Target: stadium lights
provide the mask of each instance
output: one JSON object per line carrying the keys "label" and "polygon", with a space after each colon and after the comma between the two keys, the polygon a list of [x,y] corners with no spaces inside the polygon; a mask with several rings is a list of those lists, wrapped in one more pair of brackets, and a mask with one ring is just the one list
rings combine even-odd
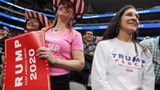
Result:
{"label": "stadium lights", "polygon": [[[102,18],[112,17],[116,15],[116,13],[105,13],[107,14],[103,14],[89,15],[85,15],[81,18],[84,19],[89,19]],[[138,13],[141,14],[154,13],[156,13],[160,12],[160,8],[149,8],[151,9],[142,10],[138,10]],[[0,2],[2,2],[15,7],[23,10],[29,10],[34,11],[34,10],[29,9],[25,8],[22,7],[9,2],[8,1],[0,0]],[[55,16],[50,14],[46,14],[41,12],[36,11],[34,12],[37,12],[45,15],[46,16],[54,18]]]}

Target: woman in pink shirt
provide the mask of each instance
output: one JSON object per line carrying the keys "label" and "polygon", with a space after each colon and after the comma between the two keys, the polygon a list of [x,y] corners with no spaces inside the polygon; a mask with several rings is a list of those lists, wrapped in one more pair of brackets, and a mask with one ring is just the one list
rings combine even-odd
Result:
{"label": "woman in pink shirt", "polygon": [[55,20],[52,26],[44,28],[45,32],[46,46],[48,48],[43,47],[38,49],[37,51],[37,55],[40,59],[41,58],[48,60],[50,65],[50,72],[51,86],[51,90],[69,90],[69,74],[70,70],[76,70],[78,71],[83,69],[84,65],[84,59],[83,50],[82,37],[80,33],[73,29],[72,28],[72,21],[74,20],[75,10],[74,4],[72,2],[64,0],[65,1],[60,2],[59,6],[58,7],[56,15]]}

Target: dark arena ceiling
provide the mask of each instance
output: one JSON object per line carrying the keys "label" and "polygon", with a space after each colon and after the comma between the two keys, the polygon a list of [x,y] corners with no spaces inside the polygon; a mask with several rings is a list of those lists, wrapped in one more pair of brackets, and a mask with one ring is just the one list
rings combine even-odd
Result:
{"label": "dark arena ceiling", "polygon": [[[85,4],[84,16],[98,15],[114,13],[118,11],[119,9],[128,4],[133,5],[138,9],[136,10],[145,10],[153,8],[160,8],[160,0],[84,0]],[[54,15],[53,9],[52,0],[5,0],[16,5],[26,8],[52,15],[52,14]],[[10,15],[24,19],[24,10],[19,9],[2,2],[0,2],[0,12],[5,13],[6,13],[9,15]],[[89,19],[84,19],[82,18],[77,21],[76,25],[82,26],[91,25],[107,25],[112,17],[105,17],[101,18]],[[155,12],[157,13],[141,14],[140,15],[140,23],[160,23],[160,12]],[[140,29],[140,36],[150,36],[159,35],[160,33],[160,28],[143,28],[145,29]],[[1,17],[1,21],[12,24],[13,25],[24,27],[24,24],[22,23],[16,23],[16,21],[11,20],[5,17],[2,17],[0,16]],[[94,31],[96,35],[102,35],[104,31],[105,30],[96,30]],[[80,30],[80,32],[84,33],[84,30]]]}

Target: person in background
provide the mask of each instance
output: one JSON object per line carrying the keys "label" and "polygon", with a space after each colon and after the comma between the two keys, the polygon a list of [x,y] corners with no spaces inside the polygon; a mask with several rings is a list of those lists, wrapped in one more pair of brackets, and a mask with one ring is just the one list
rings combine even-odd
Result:
{"label": "person in background", "polygon": [[84,49],[85,63],[83,70],[79,72],[75,71],[72,71],[71,73],[71,77],[70,75],[71,79],[71,80],[79,82],[86,85],[87,87],[88,83],[88,80],[91,70],[93,57],[96,46],[93,41],[93,31],[89,30],[84,32],[86,33],[83,35],[83,43]]}
{"label": "person in background", "polygon": [[51,90],[69,90],[69,76],[70,70],[74,70],[79,71],[83,69],[84,65],[84,59],[83,48],[82,37],[80,33],[72,28],[72,22],[74,19],[75,11],[75,7],[73,3],[71,1],[67,0],[64,0],[60,2],[58,6],[56,16],[53,25],[50,26],[43,29],[41,29],[45,31],[45,37],[46,47],[42,47],[37,50],[37,56],[40,58],[48,60],[50,69],[50,74],[51,86]]}
{"label": "person in background", "polygon": [[95,43],[93,41],[93,31],[86,31],[84,35],[83,42],[84,49],[85,61],[85,65],[83,70],[82,71],[82,78],[85,84],[87,85],[88,83],[88,78],[91,70],[93,57],[94,56],[94,52],[96,47]]}
{"label": "person in background", "polygon": [[25,32],[37,31],[40,30],[45,27],[50,25],[51,24],[51,20],[50,22],[47,17],[45,15],[32,11],[25,11],[25,21],[26,19],[25,28]]}
{"label": "person in background", "polygon": [[134,6],[130,5],[126,5],[113,17],[107,29],[104,34],[103,39],[103,40],[99,42],[96,48],[93,61],[91,73],[91,82],[92,90],[154,90],[155,77],[154,74],[154,67],[152,61],[152,56],[150,52],[146,49],[136,42],[137,35],[136,35],[139,22],[139,16]]}
{"label": "person in background", "polygon": [[160,88],[160,36],[156,37],[158,38],[152,38],[141,41],[140,44],[143,44],[141,45],[147,48],[151,51],[153,58],[154,69],[155,75],[155,89],[153,90],[159,90]]}
{"label": "person in background", "polygon": [[84,51],[85,60],[85,64],[84,68],[81,73],[82,80],[82,84],[83,82],[88,88],[88,90],[92,89],[88,86],[89,77],[91,70],[93,58],[96,46],[96,45],[93,41],[93,31],[89,30],[91,31],[86,31],[84,35],[83,41]]}
{"label": "person in background", "polygon": [[8,39],[9,38],[8,34],[9,32],[9,28],[5,26],[1,26],[0,24],[0,90],[1,90],[2,84],[3,68],[4,56],[5,43],[5,39]]}
{"label": "person in background", "polygon": [[9,28],[5,26],[0,25],[0,39],[1,39],[7,36],[9,32]]}
{"label": "person in background", "polygon": [[5,42],[6,41],[4,40],[9,38],[8,33],[9,35],[9,28],[5,26],[0,26],[0,58],[1,56],[0,61],[1,67],[3,63],[3,59],[5,58],[1,58],[4,56],[4,50],[5,44],[4,46]]}

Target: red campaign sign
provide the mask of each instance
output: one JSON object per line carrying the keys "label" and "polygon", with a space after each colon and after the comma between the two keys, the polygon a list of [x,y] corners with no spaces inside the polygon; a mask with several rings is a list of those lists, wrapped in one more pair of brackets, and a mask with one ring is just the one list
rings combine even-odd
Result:
{"label": "red campaign sign", "polygon": [[6,40],[5,43],[5,58],[4,69],[3,86],[3,90],[50,90],[50,81],[48,67],[48,62],[45,60],[40,60],[36,55],[36,50],[40,47],[45,46],[44,36],[44,32],[42,31],[34,31],[36,32],[32,32],[17,36]]}

